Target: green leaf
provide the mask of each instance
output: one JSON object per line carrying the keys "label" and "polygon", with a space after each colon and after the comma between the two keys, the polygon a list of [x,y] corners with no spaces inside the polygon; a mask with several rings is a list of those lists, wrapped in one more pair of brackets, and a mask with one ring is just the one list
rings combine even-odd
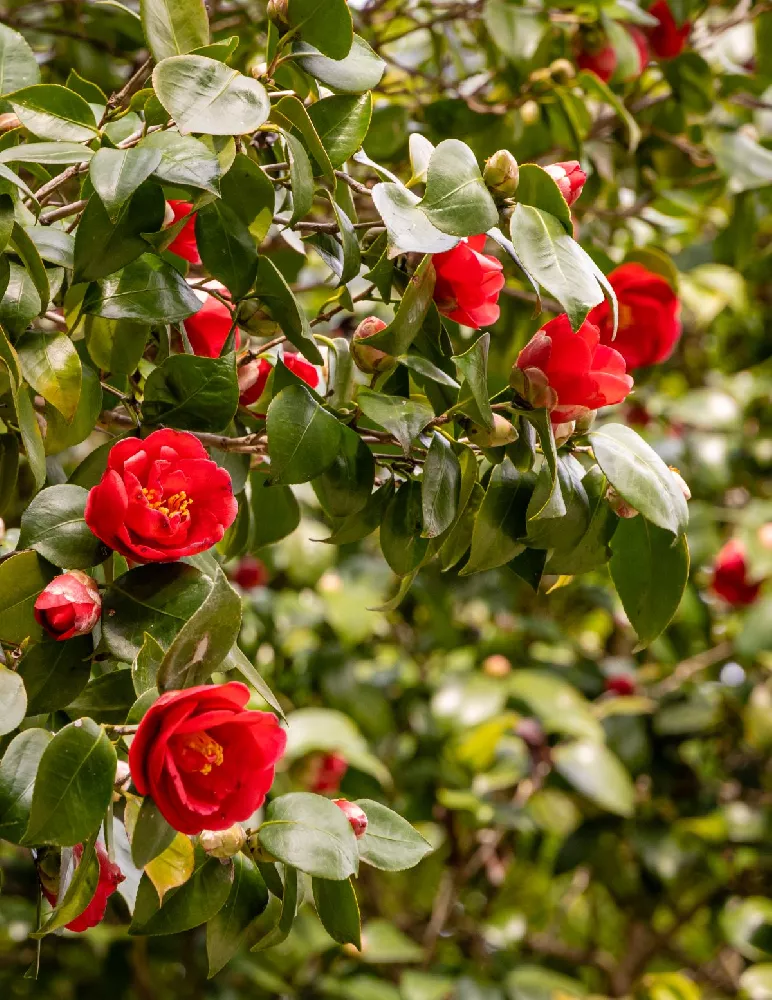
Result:
{"label": "green leaf", "polygon": [[372,110],[372,96],[368,92],[359,96],[338,95],[325,98],[311,105],[308,114],[329,157],[332,167],[339,168],[361,147],[370,125]]}
{"label": "green leaf", "polygon": [[[547,464],[543,465],[538,474],[534,491],[527,512],[527,543],[536,548],[570,551],[577,545],[589,526],[589,501],[582,482],[583,468],[571,455],[559,455],[557,461],[557,487],[553,486],[552,474]],[[549,499],[554,493],[562,498],[561,510],[555,511],[550,509]]]}
{"label": "green leaf", "polygon": [[315,364],[323,364],[323,359],[312,337],[308,319],[283,276],[271,259],[261,255],[259,261],[257,281],[255,287],[261,301],[269,310],[274,320],[278,323],[287,339],[310,361]]}
{"label": "green leaf", "polygon": [[135,697],[130,668],[121,667],[93,678],[82,691],[66,708],[67,713],[71,718],[86,715],[101,723],[120,724],[125,721],[135,702]]}
{"label": "green leaf", "polygon": [[475,521],[469,559],[459,575],[464,576],[506,564],[524,549],[522,540],[526,532],[526,513],[534,485],[534,477],[519,472],[506,457],[503,462],[495,466],[491,474],[483,501]]}
{"label": "green leaf", "polygon": [[215,916],[207,922],[206,944],[210,978],[222,969],[250,938],[250,932],[255,920],[263,913],[268,905],[268,891],[262,876],[256,866],[243,855],[236,855],[232,860],[234,868],[234,877],[226,902]]}
{"label": "green leaf", "polygon": [[458,239],[439,230],[418,207],[419,198],[399,183],[386,182],[375,185],[371,191],[373,202],[387,230],[390,257],[405,253],[413,252],[431,254],[446,252],[458,244]]}
{"label": "green leaf", "polygon": [[300,507],[290,487],[272,484],[265,473],[259,470],[250,472],[252,520],[252,528],[250,549],[254,551],[278,541],[292,533],[300,523]]}
{"label": "green leaf", "polygon": [[498,210],[483,180],[474,154],[464,142],[456,139],[446,139],[437,146],[430,158],[425,193],[419,207],[435,227],[444,233],[460,237],[466,237],[485,232],[498,224]]}
{"label": "green leaf", "polygon": [[[112,149],[105,147],[97,152],[91,160],[89,167],[89,176],[92,184],[107,213],[109,220],[115,224],[118,220],[123,206],[161,164],[161,151],[157,149],[140,147],[125,149]],[[140,229],[135,227],[135,232],[140,233]],[[151,226],[144,231],[151,231]]]}
{"label": "green leaf", "polygon": [[290,172],[290,184],[292,195],[292,212],[288,224],[291,228],[299,219],[303,218],[310,212],[313,205],[314,191],[313,171],[310,160],[302,143],[292,132],[282,132],[285,143]]}
{"label": "green leaf", "polygon": [[75,281],[92,281],[112,274],[138,258],[151,248],[143,234],[156,232],[161,229],[164,217],[164,199],[162,191],[156,184],[147,183],[140,186],[118,215],[117,222],[112,222],[105,207],[100,198],[92,196],[84,212],[75,237]]}
{"label": "green leaf", "polygon": [[314,902],[320,921],[330,936],[340,944],[352,944],[361,951],[361,925],[359,909],[355,891],[351,879],[337,881],[321,878],[312,878],[312,887]]}
{"label": "green leaf", "polygon": [[154,171],[154,176],[167,184],[188,186],[219,196],[220,163],[217,155],[201,142],[191,136],[181,136],[178,131],[172,129],[152,133],[146,136],[137,148],[143,150],[155,150],[161,152],[161,161]]}
{"label": "green leaf", "polygon": [[86,316],[84,325],[85,337],[88,351],[94,363],[99,369],[113,374],[132,375],[136,371],[145,349],[150,331],[149,325],[131,320],[109,320],[101,317]]}
{"label": "green leaf", "polygon": [[238,670],[270,707],[284,720],[285,716],[280,703],[269,686],[261,675],[236,643],[229,653],[221,668],[223,672],[231,668]]}
{"label": "green leaf", "polygon": [[331,465],[318,477],[312,481],[314,491],[324,511],[334,517],[346,517],[359,511],[366,505],[372,493],[375,471],[375,463],[371,450],[354,431],[341,424],[339,450]]}
{"label": "green leaf", "polygon": [[37,415],[33,405],[31,391],[25,386],[20,386],[16,400],[17,418],[27,460],[29,467],[34,479],[36,488],[39,489],[45,482],[47,473],[45,459],[45,450]]}
{"label": "green leaf", "polygon": [[48,274],[35,244],[25,229],[16,222],[13,227],[10,243],[11,247],[20,257],[35,287],[41,302],[41,311],[47,308],[51,295]]}
{"label": "green leaf", "polygon": [[430,255],[427,254],[413,273],[400,301],[393,321],[383,330],[368,338],[367,344],[394,356],[405,355],[420,331],[430,307],[436,278]]}
{"label": "green leaf", "polygon": [[183,688],[203,684],[226,657],[238,636],[241,624],[241,600],[229,583],[219,566],[211,589],[204,602],[183,626],[171,644],[158,670],[157,684],[160,691]]}
{"label": "green leaf", "polygon": [[199,311],[201,304],[195,293],[173,267],[157,257],[146,253],[116,274],[88,287],[83,302],[83,311],[87,314],[100,316],[109,319],[130,319],[149,324],[178,322]]}
{"label": "green leaf", "polygon": [[0,516],[5,514],[9,506],[15,499],[19,466],[19,443],[16,434],[0,434]]}
{"label": "green leaf", "polygon": [[517,202],[540,209],[558,219],[570,237],[573,233],[573,224],[569,207],[555,180],[541,166],[534,164],[522,164],[519,169],[519,179],[517,189]]}
{"label": "green leaf", "polygon": [[80,693],[89,681],[93,643],[90,636],[80,636],[64,641],[45,641],[30,645],[19,662],[18,671],[24,682],[28,697],[28,715],[34,715],[48,713],[65,709]]}
{"label": "green leaf", "polygon": [[338,92],[360,94],[373,89],[379,84],[385,70],[386,64],[374,51],[363,38],[354,34],[351,49],[344,59],[330,59],[316,48],[305,41],[296,43],[293,52],[301,54],[297,61],[305,71],[325,85]]}
{"label": "green leaf", "polygon": [[630,152],[634,152],[640,143],[641,131],[637,123],[622,99],[596,74],[588,70],[581,70],[576,76],[576,83],[580,86],[589,94],[594,94],[601,101],[611,107],[623,123],[628,136],[628,148]]}
{"label": "green leaf", "polygon": [[93,110],[81,96],[57,84],[35,84],[16,91],[8,97],[18,118],[29,131],[39,138],[58,141],[89,142],[95,138],[98,131]]}
{"label": "green leaf", "polygon": [[592,307],[603,301],[603,291],[597,273],[597,269],[585,252],[565,231],[559,220],[549,213],[525,204],[516,204],[511,221],[511,241],[522,265],[531,276],[562,304],[568,315],[574,329],[578,329]]}
{"label": "green leaf", "polygon": [[246,76],[216,60],[196,55],[179,55],[165,59],[156,66],[153,73],[153,83],[158,99],[173,119],[182,134],[197,132],[212,135],[241,135],[253,132],[267,120],[270,110],[270,103],[264,87],[257,80]]}
{"label": "green leaf", "polygon": [[366,537],[378,528],[382,522],[386,510],[394,494],[395,487],[393,479],[389,479],[371,495],[365,507],[341,521],[335,527],[334,533],[323,541],[329,544],[343,545],[358,541]]}
{"label": "green leaf", "polygon": [[345,0],[289,0],[287,10],[287,18],[291,27],[308,43],[333,60],[344,60],[349,54],[353,41],[353,28],[351,16]]}
{"label": "green leaf", "polygon": [[295,96],[285,96],[272,106],[270,120],[280,126],[287,131],[294,131],[303,141],[306,147],[316,161],[321,171],[334,184],[333,166],[313,121],[310,116],[310,112]]}
{"label": "green leaf", "polygon": [[491,39],[498,48],[512,63],[521,65],[533,58],[548,27],[548,22],[541,10],[535,10],[503,0],[486,0],[483,9],[483,20]]}
{"label": "green leaf", "polygon": [[652,523],[676,535],[683,534],[688,524],[688,508],[681,489],[670,470],[652,448],[632,428],[619,424],[607,424],[589,435],[596,459],[612,485],[622,497]]}
{"label": "green leaf", "polygon": [[157,673],[165,654],[164,648],[149,634],[145,633],[143,637],[143,643],[139,651],[134,658],[131,669],[133,686],[136,694],[139,698],[148,691],[154,691],[157,686]]}
{"label": "green leaf", "polygon": [[611,542],[612,554],[610,565],[611,576],[628,618],[636,633],[641,647],[649,645],[668,625],[678,608],[688,579],[689,565],[689,552],[685,535],[674,540],[669,531],[663,530],[640,516],[620,520]]}
{"label": "green leaf", "polygon": [[58,410],[66,420],[70,421],[74,417],[80,396],[82,376],[81,363],[72,341],[64,333],[49,333],[41,331],[28,331],[18,341],[17,350],[22,373],[32,387]]}
{"label": "green leaf", "polygon": [[170,355],[163,363],[152,371],[146,382],[142,411],[144,420],[150,424],[163,424],[186,430],[221,431],[228,426],[238,408],[238,390],[234,353],[214,359],[187,355]]}
{"label": "green leaf", "polygon": [[346,213],[331,196],[331,203],[338,226],[342,249],[342,266],[338,281],[342,286],[358,276],[361,268],[361,253],[356,231]]}
{"label": "green leaf", "polygon": [[245,155],[240,153],[235,158],[231,167],[222,179],[221,186],[223,200],[232,210],[236,212],[247,226],[255,241],[259,243],[264,239],[272,223],[275,198],[274,187],[266,174],[255,162]]}
{"label": "green leaf", "polygon": [[630,776],[618,759],[603,743],[585,740],[554,747],[552,754],[555,768],[560,775],[582,794],[607,811],[626,818],[634,813],[634,786]]}
{"label": "green leaf", "polygon": [[95,153],[89,147],[73,142],[52,141],[26,143],[16,146],[11,146],[0,151],[0,163],[32,163],[65,166],[89,161]]}
{"label": "green leaf", "polygon": [[413,441],[434,417],[434,413],[427,403],[396,396],[391,396],[365,388],[360,388],[357,397],[360,407],[367,417],[384,428],[396,437],[403,449],[404,454],[408,456]]}
{"label": "green leaf", "polygon": [[[151,635],[163,648],[168,648],[182,627],[205,601],[211,588],[211,583],[200,570],[186,563],[176,562],[138,567],[118,577],[103,595],[102,623],[103,639],[108,651],[119,660],[126,663],[132,663],[143,648],[146,634]],[[0,595],[1,591],[2,565],[0,564]]]}
{"label": "green leaf", "polygon": [[33,610],[35,601],[41,592],[54,576],[56,572],[54,568],[45,562],[33,551],[15,553],[0,563],[0,639],[11,644],[20,644],[27,638],[36,641],[43,637],[43,629],[35,620]]}
{"label": "green leaf", "polygon": [[268,409],[266,422],[267,428],[272,481],[284,484],[308,482],[324,472],[335,460],[339,453],[341,438],[341,424],[318,404],[305,388],[292,385],[282,390],[272,401]]}
{"label": "green leaf", "polygon": [[258,832],[259,840],[262,847],[284,863],[313,876],[337,880],[343,880],[356,873],[358,865],[357,843],[348,821],[340,809],[330,800],[318,795],[301,792],[284,795],[272,801],[266,811],[266,817]]}
{"label": "green leaf", "polygon": [[149,796],[144,796],[131,832],[131,856],[134,864],[137,868],[142,869],[166,850],[174,841],[176,833],[161,814],[157,806]]}
{"label": "green leaf", "polygon": [[27,226],[25,231],[34,244],[42,260],[69,269],[74,268],[74,237],[68,233],[50,226]]}
{"label": "green leaf", "polygon": [[117,759],[116,752],[102,728],[89,719],[79,719],[59,731],[46,749],[41,759],[32,799],[29,824],[23,842],[31,845],[46,844],[72,846],[85,840],[98,829],[112,795]]}
{"label": "green leaf", "polygon": [[544,502],[541,508],[530,511],[529,517],[534,518],[544,517],[557,518],[565,514],[566,508],[559,486],[558,469],[558,458],[549,411],[544,408],[525,412],[521,424],[521,434],[525,429],[527,420],[535,429],[538,435],[544,457],[551,476],[552,489],[543,496]]}
{"label": "green leaf", "polygon": [[18,90],[38,83],[40,76],[38,64],[33,51],[22,35],[4,24],[0,24],[0,97],[10,94]]}
{"label": "green leaf", "polygon": [[422,481],[423,536],[427,538],[434,538],[440,535],[450,527],[459,512],[459,503],[461,488],[461,467],[451,444],[439,431],[435,431],[427,454]]}
{"label": "green leaf", "polygon": [[458,408],[477,422],[481,423],[491,431],[494,427],[494,419],[488,394],[487,373],[490,334],[484,333],[465,353],[452,358],[464,380],[459,396]]}
{"label": "green leaf", "polygon": [[22,516],[19,543],[20,547],[33,549],[50,562],[65,569],[85,569],[104,561],[110,551],[92,534],[83,517],[88,492],[79,486],[64,484],[50,487],[40,492],[32,501]]}
{"label": "green leaf", "polygon": [[227,287],[234,299],[240,299],[250,290],[256,278],[258,265],[258,255],[255,241],[247,225],[234,210],[221,200],[198,209],[195,223],[196,243],[204,266],[209,273]]}
{"label": "green leaf", "polygon": [[[34,787],[40,762],[45,750],[53,738],[53,734],[43,729],[29,728],[18,734],[7,747],[0,763],[0,837],[12,843],[18,844],[27,828]],[[2,43],[2,33],[0,33],[0,46]]]}
{"label": "green leaf", "polygon": [[607,480],[598,467],[594,466],[585,475],[582,481],[589,503],[589,518],[587,526],[582,535],[572,546],[560,546],[557,551],[551,553],[547,566],[547,572],[562,575],[577,575],[599,568],[608,562],[611,554],[609,542],[618,524],[618,519],[605,499]]}
{"label": "green leaf", "polygon": [[33,319],[40,314],[43,307],[38,292],[32,279],[24,267],[11,261],[9,268],[9,277],[0,302],[0,324],[11,337],[17,337],[25,331]]}
{"label": "green leaf", "polygon": [[539,719],[546,733],[556,733],[599,742],[604,738],[603,729],[593,714],[591,707],[585,698],[571,683],[549,672],[527,669],[519,669],[509,678],[508,687],[509,695],[522,703]]}
{"label": "green leaf", "polygon": [[385,512],[380,532],[380,542],[383,555],[392,570],[399,576],[405,576],[419,567],[428,548],[428,539],[423,536],[423,510],[421,481],[409,480],[400,486]]}
{"label": "green leaf", "polygon": [[29,935],[33,938],[40,938],[63,927],[82,913],[92,900],[96,892],[100,875],[100,865],[96,853],[96,832],[84,843],[80,860],[65,891],[60,887],[58,900],[52,912],[40,928]]}
{"label": "green leaf", "polygon": [[82,378],[81,391],[76,412],[71,422],[67,422],[56,409],[47,403],[44,413],[46,431],[45,448],[47,455],[55,454],[80,443],[92,434],[102,408],[102,387],[97,373],[91,366],[84,364],[82,368]]}
{"label": "green leaf", "polygon": [[184,54],[209,43],[209,25],[207,11],[203,0],[140,0],[140,14],[143,31],[154,59],[158,62],[171,56]]}
{"label": "green leaf", "polygon": [[20,674],[0,664],[0,736],[3,736],[17,728],[26,715],[27,709],[27,695],[23,679]]}
{"label": "green leaf", "polygon": [[359,799],[355,803],[362,808],[367,816],[368,822],[365,834],[358,842],[360,860],[380,870],[393,871],[400,871],[412,868],[432,851],[432,847],[412,826],[409,822],[393,811],[380,803],[369,799]]}
{"label": "green leaf", "polygon": [[[284,882],[282,890],[280,907],[275,897],[270,900],[268,908],[254,924],[250,932],[250,939],[257,938],[256,942],[249,948],[253,952],[258,952],[282,943],[288,936],[293,925],[297,910],[302,900],[302,893],[296,869],[284,865]],[[268,870],[268,866],[262,865],[260,870],[264,873]]]}
{"label": "green leaf", "polygon": [[189,930],[206,922],[216,915],[226,902],[234,879],[233,863],[222,864],[218,859],[206,858],[197,867],[190,879],[177,889],[170,890],[165,896],[163,904],[143,923],[138,925],[135,920],[129,928],[129,935],[137,934],[150,936],[174,934]]}

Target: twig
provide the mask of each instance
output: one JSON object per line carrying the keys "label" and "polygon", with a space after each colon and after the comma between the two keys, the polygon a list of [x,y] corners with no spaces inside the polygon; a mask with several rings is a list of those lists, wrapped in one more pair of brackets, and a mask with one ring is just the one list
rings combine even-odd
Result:
{"label": "twig", "polygon": [[43,225],[48,225],[53,222],[81,212],[86,206],[88,201],[87,199],[80,200],[42,214],[37,221]]}
{"label": "twig", "polygon": [[731,642],[725,641],[712,648],[701,652],[681,662],[676,668],[673,673],[651,689],[650,694],[655,697],[674,692],[695,675],[703,670],[720,662],[730,656],[733,648]]}

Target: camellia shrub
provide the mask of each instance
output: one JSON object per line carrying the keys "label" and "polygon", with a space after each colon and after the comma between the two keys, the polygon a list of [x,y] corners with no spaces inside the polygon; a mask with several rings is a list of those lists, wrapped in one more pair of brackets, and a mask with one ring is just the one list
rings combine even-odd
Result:
{"label": "camellia shrub", "polygon": [[[62,930],[129,937],[137,997],[154,996],[146,940],[190,932],[205,945],[205,976],[241,976],[267,994],[382,998],[628,996],[772,995],[772,917],[763,844],[769,832],[770,604],[763,583],[772,572],[769,410],[772,19],[768,4],[652,3],[522,4],[509,0],[331,0],[78,2],[14,4],[0,34],[0,514],[4,519],[0,565],[0,836],[20,919],[0,907],[33,984]],[[358,962],[424,971],[364,975]]]}

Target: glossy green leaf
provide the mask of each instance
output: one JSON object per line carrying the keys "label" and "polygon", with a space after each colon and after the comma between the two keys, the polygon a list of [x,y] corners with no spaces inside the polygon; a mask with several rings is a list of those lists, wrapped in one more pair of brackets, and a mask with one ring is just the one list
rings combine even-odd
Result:
{"label": "glossy green leaf", "polygon": [[384,557],[391,568],[398,576],[405,576],[419,567],[428,548],[428,539],[423,536],[424,526],[421,481],[410,480],[400,486],[385,512],[380,532],[380,543]]}
{"label": "glossy green leaf", "polygon": [[487,375],[490,334],[485,333],[463,354],[452,358],[464,380],[459,395],[458,408],[476,421],[493,431],[494,420],[488,393]]}
{"label": "glossy green leaf", "polygon": [[366,504],[361,510],[347,517],[335,525],[333,534],[323,541],[329,544],[343,545],[358,541],[366,537],[374,531],[381,525],[386,510],[394,494],[394,480],[390,478],[371,495]]}
{"label": "glossy green leaf", "polygon": [[612,578],[629,620],[636,632],[641,646],[648,646],[666,628],[677,610],[687,583],[689,570],[689,549],[684,535],[674,540],[672,535],[639,515],[631,519],[621,519],[611,541],[612,555],[610,565]]}
{"label": "glossy green leaf", "polygon": [[583,478],[582,483],[589,502],[589,517],[586,528],[579,539],[571,546],[562,546],[556,551],[551,553],[547,567],[548,572],[560,575],[576,575],[590,571],[606,564],[611,554],[609,543],[618,524],[618,518],[605,499],[607,480],[598,467],[594,466]]}
{"label": "glossy green leaf", "polygon": [[0,98],[26,87],[37,84],[40,78],[40,72],[34,53],[22,35],[5,24],[0,24]]}
{"label": "glossy green leaf", "polygon": [[228,289],[235,300],[243,297],[251,288],[257,275],[258,255],[255,241],[247,225],[234,210],[221,200],[198,209],[195,225],[197,247],[204,266],[208,272]]}
{"label": "glossy green leaf", "polygon": [[15,91],[9,98],[16,114],[24,126],[38,138],[59,141],[88,142],[94,139],[98,131],[93,110],[81,96],[57,84],[36,84]]}
{"label": "glossy green leaf", "polygon": [[359,96],[338,95],[325,98],[311,105],[308,111],[311,120],[333,167],[339,168],[361,147],[370,125],[372,110],[372,97],[368,92]]}
{"label": "glossy green leaf", "polygon": [[365,834],[358,842],[360,860],[378,869],[389,871],[402,871],[413,867],[432,851],[432,847],[415,829],[411,824],[397,813],[378,802],[368,799],[357,799],[356,804],[362,808],[367,816],[368,822]]}
{"label": "glossy green leaf", "polygon": [[53,733],[37,728],[29,728],[18,734],[8,745],[0,762],[0,837],[12,843],[18,844],[23,836],[28,824],[33,791],[41,758],[53,737]]}
{"label": "glossy green leaf", "polygon": [[339,450],[332,464],[318,477],[312,481],[314,491],[324,511],[333,517],[346,517],[359,511],[365,506],[372,493],[375,471],[375,463],[370,449],[353,430],[341,424],[340,433]]}
{"label": "glossy green leaf", "polygon": [[242,855],[236,855],[232,860],[234,871],[233,881],[225,903],[216,915],[207,922],[206,944],[210,978],[222,969],[235,955],[244,943],[250,940],[250,933],[255,921],[267,909],[269,896],[263,877],[252,861]]}
{"label": "glossy green leaf", "polygon": [[184,54],[209,43],[209,25],[207,11],[203,0],[140,0],[140,15],[144,34],[148,42],[153,57],[157,62],[171,56]]}
{"label": "glossy green leaf", "polygon": [[430,255],[427,255],[415,270],[402,296],[393,321],[384,329],[368,338],[368,345],[384,351],[388,354],[396,356],[405,354],[417,336],[421,329],[430,307],[436,278]]}
{"label": "glossy green leaf", "polygon": [[179,55],[163,59],[154,69],[153,82],[158,99],[174,120],[181,134],[200,132],[212,135],[240,135],[253,132],[266,121],[270,110],[269,101],[264,87],[257,80],[246,76],[216,60],[199,55]]}
{"label": "glossy green leaf", "polygon": [[440,535],[450,527],[459,512],[459,504],[461,489],[461,467],[451,444],[439,431],[435,431],[425,460],[422,484],[423,536],[429,538],[434,538]]}
{"label": "glossy green leaf", "polygon": [[129,929],[129,933],[149,936],[175,934],[203,924],[216,915],[223,906],[229,895],[234,877],[233,865],[229,863],[223,864],[217,859],[205,857],[195,870],[191,878],[178,888],[170,891],[165,895],[163,904],[143,923],[137,924],[136,917]]}
{"label": "glossy green leaf", "polygon": [[94,189],[102,202],[109,218],[114,224],[118,221],[122,207],[134,193],[157,169],[161,162],[161,153],[158,149],[139,147],[124,149],[112,149],[105,147],[97,152],[91,160],[89,167],[89,176]]}
{"label": "glossy green leaf", "polygon": [[34,549],[49,562],[64,569],[86,569],[104,561],[109,551],[100,540],[95,537],[84,521],[84,509],[88,494],[86,490],[76,485],[63,484],[50,487],[38,493],[22,515],[19,547]]}
{"label": "glossy green leaf", "polygon": [[257,243],[262,242],[272,223],[275,199],[274,188],[266,173],[250,158],[241,153],[236,156],[232,165],[222,179],[221,186],[223,200],[232,210],[238,214]]}
{"label": "glossy green leaf", "polygon": [[132,860],[137,868],[142,869],[170,846],[176,835],[175,831],[162,816],[157,806],[149,796],[144,796],[131,832],[131,852]]}
{"label": "glossy green leaf", "polygon": [[23,679],[20,674],[0,664],[0,737],[15,730],[26,715],[27,707],[27,695]]}
{"label": "glossy green leaf", "polygon": [[425,193],[419,207],[434,226],[442,232],[459,237],[466,237],[486,231],[498,224],[498,210],[483,180],[474,154],[465,143],[457,139],[446,139],[437,146],[430,158]]}
{"label": "glossy green leaf", "polygon": [[115,223],[111,221],[105,206],[99,197],[92,197],[85,209],[76,234],[74,252],[76,281],[92,281],[112,274],[138,258],[151,248],[142,234],[159,231],[163,223],[165,203],[161,189],[155,184],[147,183],[140,186],[120,212]]}
{"label": "glossy green leaf", "polygon": [[[249,949],[253,952],[258,952],[282,943],[288,936],[292,928],[299,906],[302,901],[302,888],[296,868],[283,866],[284,880],[280,906],[276,897],[270,899],[267,910],[255,922],[250,931],[250,940],[256,938],[255,942]],[[260,869],[263,874],[270,868],[263,864]],[[270,866],[275,871],[275,866]]]}
{"label": "glossy green leaf", "polygon": [[71,421],[67,422],[56,409],[49,404],[44,408],[45,431],[45,450],[47,455],[55,455],[84,441],[92,434],[102,408],[102,388],[98,374],[89,364],[82,364],[81,390],[75,415]]}
{"label": "glossy green leaf", "polygon": [[177,322],[200,310],[201,302],[176,270],[159,258],[146,253],[116,274],[90,285],[83,300],[84,313],[111,319],[129,319],[148,324]]}
{"label": "glossy green leaf", "polygon": [[266,422],[267,426],[272,481],[286,485],[310,481],[325,471],[335,460],[339,453],[341,438],[341,425],[336,419],[319,405],[305,388],[292,385],[282,390],[272,401],[268,409]]}
{"label": "glossy green leaf", "polygon": [[412,442],[434,417],[434,413],[426,403],[401,397],[387,395],[364,388],[360,388],[356,399],[365,415],[395,436],[402,447],[405,455],[409,454]]}
{"label": "glossy green leaf", "polygon": [[15,222],[11,235],[10,246],[21,259],[35,287],[41,302],[41,310],[47,307],[51,296],[51,291],[47,272],[36,246],[26,229]]}
{"label": "glossy green leaf", "polygon": [[458,239],[439,230],[418,207],[419,198],[400,183],[386,182],[375,185],[372,189],[373,202],[387,230],[390,256],[411,252],[430,254],[447,252],[457,245]]}
{"label": "glossy green leaf", "polygon": [[42,260],[71,270],[74,266],[74,237],[62,230],[43,226],[25,226],[25,231],[34,244]]}
{"label": "glossy green leaf", "polygon": [[357,844],[349,822],[338,807],[322,796],[301,792],[287,794],[273,800],[268,807],[258,834],[261,846],[281,861],[313,876],[338,880],[346,879],[357,871],[358,863]]}
{"label": "glossy green leaf", "polygon": [[9,268],[8,280],[5,286],[0,304],[0,325],[13,337],[17,337],[25,331],[33,319],[40,314],[42,306],[39,294],[32,279],[24,267],[11,261]]}
{"label": "glossy green leaf", "polygon": [[271,259],[261,255],[259,260],[258,275],[255,287],[261,302],[267,307],[289,341],[301,352],[306,359],[316,364],[323,364],[323,359],[311,335],[309,323],[304,311],[298,302],[281,273]]}
{"label": "glossy green leaf", "polygon": [[526,513],[533,490],[534,480],[530,474],[519,473],[509,459],[505,458],[503,462],[495,466],[491,474],[485,496],[475,521],[469,560],[461,571],[462,576],[505,565],[524,549],[523,541],[526,531]]}
{"label": "glossy green leaf", "polygon": [[522,164],[519,169],[519,178],[517,190],[517,202],[534,207],[548,213],[558,219],[569,236],[573,236],[573,225],[569,207],[555,180],[542,167],[535,164]]}
{"label": "glossy green leaf", "polygon": [[27,637],[37,641],[43,636],[42,628],[35,620],[33,612],[34,603],[40,593],[57,572],[53,567],[44,561],[33,551],[15,553],[0,563],[0,639],[12,644],[21,644]]}
{"label": "glossy green leaf", "polygon": [[361,94],[378,86],[387,65],[374,51],[363,38],[355,34],[349,53],[342,59],[329,58],[306,41],[297,42],[294,47],[294,53],[302,53],[298,61],[305,71],[327,86],[339,92]]}
{"label": "glossy green leaf", "polygon": [[134,658],[131,669],[135,693],[140,697],[149,691],[154,691],[157,686],[157,673],[165,654],[164,648],[149,633],[144,633],[142,646]]}
{"label": "glossy green leaf", "polygon": [[100,723],[115,725],[124,723],[136,700],[130,668],[120,667],[93,678],[71,703],[66,706],[66,712],[72,718],[87,716]]}
{"label": "glossy green leaf", "polygon": [[252,526],[250,548],[256,550],[274,543],[292,533],[300,523],[300,508],[290,486],[272,485],[263,471],[255,470],[250,474],[251,492]]}
{"label": "glossy green leaf", "polygon": [[9,506],[15,499],[19,465],[19,443],[16,434],[0,434],[0,517],[4,514]]}
{"label": "glossy green leaf", "polygon": [[290,24],[304,41],[315,47],[326,56],[335,60],[344,60],[350,51],[353,41],[353,29],[351,15],[345,0],[289,0],[287,7],[287,17]]}
{"label": "glossy green leaf", "polygon": [[288,223],[291,227],[299,220],[308,215],[313,205],[314,191],[313,171],[309,157],[302,142],[291,132],[282,132],[286,148],[287,159],[289,163],[290,179],[290,185],[292,193],[292,212]]}
{"label": "glossy green leaf", "polygon": [[52,141],[26,143],[16,146],[11,146],[0,151],[0,163],[34,163],[57,166],[65,166],[89,161],[94,154],[90,148],[74,142]]}
{"label": "glossy green leaf", "polygon": [[93,899],[99,882],[100,866],[96,853],[96,835],[94,832],[84,844],[80,859],[64,892],[60,886],[59,895],[53,910],[39,929],[31,934],[32,939],[42,937],[63,927],[82,913]]}
{"label": "glossy green leaf", "polygon": [[272,106],[270,120],[288,131],[293,131],[303,142],[318,166],[320,172],[324,174],[330,181],[334,182],[333,166],[309,112],[298,98],[293,96],[285,96]]}
{"label": "glossy green leaf", "polygon": [[91,659],[93,652],[93,642],[91,636],[80,636],[64,641],[45,641],[30,645],[19,662],[18,671],[24,682],[28,697],[28,713],[32,715],[43,714],[61,710],[71,703],[81,692],[88,682],[91,669]]}
{"label": "glossy green leaf", "polygon": [[142,411],[145,421],[150,424],[164,424],[187,430],[220,431],[226,428],[235,414],[238,404],[238,390],[234,353],[214,359],[187,355],[172,355],[153,371],[146,382]]}
{"label": "glossy green leaf", "polygon": [[562,503],[560,511],[551,511],[547,499],[554,493],[551,471],[546,463],[539,469],[533,494],[527,510],[527,543],[536,548],[572,551],[588,529],[590,520],[590,504],[582,480],[584,469],[572,456],[559,455],[557,462],[557,485],[554,489],[561,495]]}
{"label": "glossy green leaf", "polygon": [[31,391],[25,386],[21,386],[17,394],[16,401],[17,418],[22,441],[28,464],[33,476],[36,488],[41,488],[45,481],[47,475],[44,444],[36,412],[34,408]]}
{"label": "glossy green leaf", "polygon": [[219,180],[221,172],[219,160],[216,154],[200,141],[188,135],[182,136],[174,129],[152,133],[146,136],[137,148],[141,150],[154,150],[161,153],[161,161],[154,171],[154,177],[168,184],[188,186],[206,191],[219,196]]}
{"label": "glossy green leaf", "polygon": [[29,824],[24,836],[24,844],[49,844],[72,846],[83,841],[97,830],[112,795],[117,759],[115,750],[103,729],[90,719],[78,719],[58,732],[46,749],[41,759],[32,799]]}
{"label": "glossy green leaf", "polygon": [[603,743],[590,741],[579,741],[555,747],[553,751],[554,766],[560,775],[582,794],[606,811],[625,817],[632,816],[634,809],[634,788],[632,779],[619,760]]}
{"label": "glossy green leaf", "polygon": [[95,316],[87,316],[84,324],[86,344],[90,355],[95,365],[103,371],[118,375],[132,375],[136,371],[145,349],[150,330],[149,325],[132,320],[111,320]]}
{"label": "glossy green leaf", "polygon": [[351,879],[336,881],[315,877],[312,881],[312,890],[317,914],[325,929],[334,940],[341,944],[353,944],[357,949],[361,949],[361,925],[359,909],[355,891]]}

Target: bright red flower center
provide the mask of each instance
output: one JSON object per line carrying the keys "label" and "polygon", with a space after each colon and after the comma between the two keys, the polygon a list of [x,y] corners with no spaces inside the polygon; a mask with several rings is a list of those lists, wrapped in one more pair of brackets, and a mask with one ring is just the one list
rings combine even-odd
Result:
{"label": "bright red flower center", "polygon": [[177,757],[178,766],[187,773],[195,772],[205,775],[211,774],[213,766],[220,767],[223,763],[224,758],[223,747],[212,738],[207,732],[202,730],[179,738],[179,743]]}
{"label": "bright red flower center", "polygon": [[161,492],[154,489],[143,488],[142,491],[146,498],[149,507],[158,511],[169,517],[178,513],[181,517],[190,518],[190,513],[188,508],[194,501],[188,498],[185,490],[173,494],[166,499]]}

